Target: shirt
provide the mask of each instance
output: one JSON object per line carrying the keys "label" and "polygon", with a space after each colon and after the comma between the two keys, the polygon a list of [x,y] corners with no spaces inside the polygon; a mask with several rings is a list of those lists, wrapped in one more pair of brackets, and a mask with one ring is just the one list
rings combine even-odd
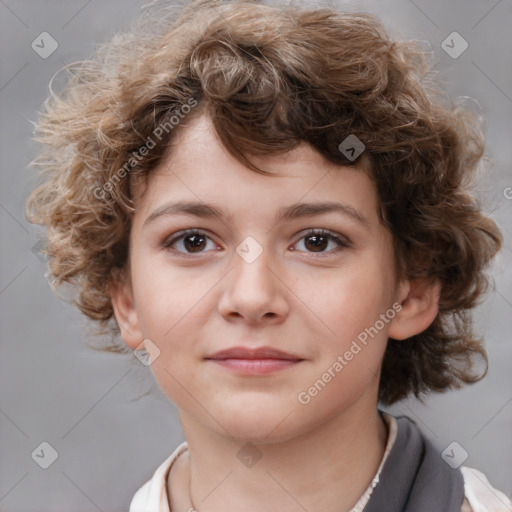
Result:
{"label": "shirt", "polygon": [[[474,468],[461,466],[461,470],[464,480],[464,489],[465,497],[460,512],[512,512],[512,501],[502,492],[492,486],[484,473]],[[167,478],[172,465],[180,455],[188,449],[187,443],[183,442],[175,450],[157,469],[151,479],[144,484],[135,494],[131,502],[129,512],[171,512],[169,504],[169,497],[167,487]],[[388,429],[388,437],[383,457],[379,467],[371,483],[355,505],[349,512],[362,512],[367,503],[374,488],[378,483],[382,468],[396,438],[397,430],[396,418],[382,410],[382,415]]]}

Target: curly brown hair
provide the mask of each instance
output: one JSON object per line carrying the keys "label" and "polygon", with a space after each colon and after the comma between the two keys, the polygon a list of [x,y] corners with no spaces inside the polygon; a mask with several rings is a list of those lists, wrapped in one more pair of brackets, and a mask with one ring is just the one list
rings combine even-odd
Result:
{"label": "curly brown hair", "polygon": [[[425,331],[407,340],[388,342],[381,373],[379,400],[388,405],[413,393],[418,397],[429,390],[440,391],[482,379],[489,365],[482,340],[476,336],[471,323],[471,311],[488,288],[485,267],[502,245],[502,236],[495,222],[484,216],[479,202],[469,190],[484,152],[484,139],[475,114],[449,105],[428,72],[429,56],[417,42],[392,40],[378,18],[368,13],[342,13],[326,8],[307,10],[295,7],[280,9],[251,0],[227,1],[195,0],[181,8],[177,21],[169,23],[177,13],[171,8],[143,15],[137,25],[100,47],[92,59],[69,66],[66,88],[50,95],[38,120],[36,138],[43,146],[34,163],[42,169],[43,182],[28,197],[26,212],[30,222],[47,225],[47,251],[53,288],[67,282],[79,288],[75,304],[98,325],[97,333],[119,334],[109,293],[109,284],[127,264],[133,199],[133,179],[146,177],[160,161],[177,133],[193,117],[205,112],[211,117],[216,133],[229,152],[255,172],[266,173],[252,164],[247,155],[283,153],[305,141],[332,163],[349,166],[359,163],[369,171],[378,191],[382,221],[393,234],[397,275],[406,278],[437,277],[442,284],[438,315]],[[361,157],[351,161],[338,147],[350,133],[365,144]],[[473,374],[474,355],[485,362],[481,374]],[[187,115],[185,105],[198,105]]]}

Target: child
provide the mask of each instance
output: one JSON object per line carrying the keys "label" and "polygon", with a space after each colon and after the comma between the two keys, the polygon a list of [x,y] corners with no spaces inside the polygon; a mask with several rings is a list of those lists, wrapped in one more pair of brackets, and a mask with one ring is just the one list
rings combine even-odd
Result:
{"label": "child", "polygon": [[393,417],[377,407],[430,391],[441,392],[484,377],[471,371],[475,358],[487,362],[484,347],[472,330],[470,312],[485,291],[485,267],[502,245],[502,236],[492,219],[486,218],[467,187],[484,150],[483,139],[471,114],[453,110],[425,91],[426,60],[412,42],[392,41],[376,17],[365,13],[344,14],[328,9],[275,8],[256,1],[190,1],[174,24],[169,13],[157,23],[154,17],[102,48],[94,60],[79,65],[65,91],[51,97],[38,123],[38,139],[44,146],[36,161],[48,175],[26,205],[30,221],[47,225],[49,264],[56,285],[67,281],[78,286],[77,306],[105,331],[110,326],[137,355],[142,349],[159,385],[177,407],[186,439],[134,495],[129,511],[239,511],[406,512],[511,511],[512,502],[479,471],[456,463],[457,453],[432,444],[409,417]]}

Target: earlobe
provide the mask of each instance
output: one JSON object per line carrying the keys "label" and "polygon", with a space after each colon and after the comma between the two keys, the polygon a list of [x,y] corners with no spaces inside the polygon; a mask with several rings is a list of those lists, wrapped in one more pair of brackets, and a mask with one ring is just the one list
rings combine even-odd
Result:
{"label": "earlobe", "polygon": [[403,340],[420,333],[427,329],[432,323],[437,315],[441,288],[441,284],[438,279],[430,278],[420,278],[405,282],[400,288],[401,292],[399,296],[401,305],[401,309],[391,321],[388,333],[389,337],[398,340]]}
{"label": "earlobe", "polygon": [[109,285],[109,293],[114,311],[114,314],[121,333],[122,338],[126,345],[134,351],[139,346],[143,338],[140,328],[137,311],[135,306],[132,286],[129,278],[125,278],[118,275],[113,277]]}

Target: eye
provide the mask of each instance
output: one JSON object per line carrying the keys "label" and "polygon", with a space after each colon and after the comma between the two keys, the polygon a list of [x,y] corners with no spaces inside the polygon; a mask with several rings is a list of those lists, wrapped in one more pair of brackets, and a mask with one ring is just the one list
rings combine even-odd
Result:
{"label": "eye", "polygon": [[[347,248],[351,246],[350,242],[345,238],[335,233],[322,229],[313,229],[304,234],[298,243],[305,239],[304,245],[307,251],[320,254],[322,257],[326,251],[328,253],[324,255],[330,255],[330,253],[337,252],[342,248]],[[323,250],[328,247],[330,242],[335,243],[335,249],[328,251]]]}
{"label": "eye", "polygon": [[[208,245],[207,240],[211,240],[204,232],[197,230],[192,229],[180,232],[168,238],[163,242],[162,247],[167,249],[171,249],[186,256],[203,252],[203,249]],[[177,250],[173,247],[175,244],[185,250]],[[216,247],[216,246],[212,241],[212,246]]]}
{"label": "eye", "polygon": [[[208,247],[208,241],[210,241],[213,249],[217,247],[205,232],[195,229],[191,229],[179,232],[164,240],[162,247],[166,249],[170,249],[184,256],[189,256],[206,252],[204,249]],[[312,252],[322,256],[328,256],[340,249],[351,247],[349,240],[342,236],[324,229],[313,229],[306,232],[295,246],[303,240],[307,252]],[[326,251],[330,243],[334,245],[334,249]]]}

